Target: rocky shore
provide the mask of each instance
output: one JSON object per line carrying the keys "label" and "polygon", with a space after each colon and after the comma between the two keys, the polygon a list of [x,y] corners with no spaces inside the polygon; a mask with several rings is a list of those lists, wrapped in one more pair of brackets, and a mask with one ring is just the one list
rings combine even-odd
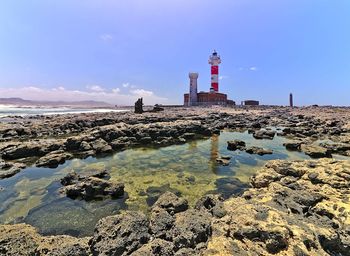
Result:
{"label": "rocky shore", "polygon": [[[225,199],[217,195],[205,195],[192,208],[186,200],[170,192],[163,193],[152,206],[148,216],[141,212],[125,211],[117,215],[102,218],[97,224],[92,237],[78,238],[67,236],[42,236],[31,226],[24,224],[0,225],[0,255],[217,255],[350,255],[350,160],[333,160],[334,155],[350,156],[350,109],[342,108],[266,108],[236,109],[168,109],[161,113],[147,113],[140,115],[129,113],[109,113],[104,115],[90,114],[47,117],[40,116],[27,119],[15,118],[10,122],[0,124],[0,178],[8,178],[30,165],[54,168],[69,159],[108,154],[132,147],[147,146],[157,147],[182,143],[220,133],[222,129],[247,130],[257,140],[268,140],[281,135],[291,140],[283,145],[289,150],[303,152],[315,160],[299,161],[271,160],[250,179],[250,187],[242,195]],[[62,188],[61,192],[72,198],[88,200],[122,196],[125,186],[108,181],[108,172],[84,174],[71,173],[61,180]],[[234,140],[227,143],[228,150],[238,150],[260,155],[274,153],[261,147],[246,147],[245,142]],[[219,164],[228,165],[230,156],[221,156],[216,159]]]}
{"label": "rocky shore", "polygon": [[[100,114],[88,114],[57,116],[36,116],[25,119],[14,116],[11,122],[0,123],[0,178],[5,178],[14,175],[27,166],[34,164],[39,167],[47,167],[54,168],[70,159],[107,154],[132,147],[145,146],[162,146],[185,143],[190,140],[218,134],[222,129],[247,130],[257,139],[273,139],[275,135],[294,139],[295,141],[284,146],[290,150],[299,150],[314,158],[329,157],[333,154],[350,155],[350,110],[345,108],[306,108],[296,109],[267,107],[255,109],[202,109],[168,109],[164,112],[154,113],[145,113],[141,115],[130,113],[105,113],[102,118]],[[261,154],[268,154],[272,153],[258,148],[250,148],[247,152]],[[277,131],[273,131],[268,127],[284,127]],[[333,111],[333,115],[329,115],[329,111]],[[325,142],[319,142],[315,144],[319,139]]]}
{"label": "rocky shore", "polygon": [[150,217],[138,212],[128,211],[101,219],[96,226],[92,237],[80,238],[65,236],[46,237],[38,234],[33,227],[24,224],[6,225],[0,226],[0,253],[6,255],[201,255],[350,255],[350,161],[323,159],[316,161],[283,161],[277,160],[268,162],[251,180],[252,187],[241,196],[224,200],[218,196],[208,195],[201,198],[193,208],[189,207],[187,201],[170,192],[164,193],[152,207]]}

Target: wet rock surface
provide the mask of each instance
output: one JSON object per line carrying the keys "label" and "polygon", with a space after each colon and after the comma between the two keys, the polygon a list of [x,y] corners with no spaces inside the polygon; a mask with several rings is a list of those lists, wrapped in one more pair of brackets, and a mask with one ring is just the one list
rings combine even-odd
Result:
{"label": "wet rock surface", "polygon": [[70,173],[61,179],[61,183],[64,187],[60,191],[65,194],[69,197],[73,199],[80,198],[80,199],[89,200],[97,199],[106,196],[110,196],[114,198],[120,197],[124,195],[124,183],[114,183],[104,179],[101,179],[107,176],[107,171],[100,171],[90,175],[79,175],[74,172]]}
{"label": "wet rock surface", "polygon": [[0,179],[7,178],[14,176],[16,174],[26,167],[26,165],[22,163],[16,163],[4,162],[0,162]]}
{"label": "wet rock surface", "polygon": [[250,147],[245,150],[248,154],[257,154],[263,156],[261,155],[272,154],[273,152],[273,151],[268,149],[264,149],[259,147],[252,146],[254,147]]}
{"label": "wet rock surface", "polygon": [[231,140],[233,141],[228,141],[227,144],[227,149],[230,150],[234,151],[237,150],[244,150],[246,145],[247,144],[243,141],[239,140]]}

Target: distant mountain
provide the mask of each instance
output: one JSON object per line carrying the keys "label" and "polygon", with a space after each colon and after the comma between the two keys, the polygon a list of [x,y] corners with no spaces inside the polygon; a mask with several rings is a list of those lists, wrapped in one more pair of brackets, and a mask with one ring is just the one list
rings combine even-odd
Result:
{"label": "distant mountain", "polygon": [[106,108],[114,107],[113,105],[105,102],[99,101],[95,101],[91,100],[87,101],[72,101],[74,102],[66,101],[41,101],[25,100],[21,98],[0,98],[0,104],[5,105],[29,106],[41,106],[62,107],[82,107],[97,108],[108,107]]}

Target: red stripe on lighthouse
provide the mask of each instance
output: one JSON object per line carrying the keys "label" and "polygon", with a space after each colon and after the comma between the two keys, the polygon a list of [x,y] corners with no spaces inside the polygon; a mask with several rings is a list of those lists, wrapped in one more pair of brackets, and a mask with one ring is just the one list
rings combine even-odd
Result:
{"label": "red stripe on lighthouse", "polygon": [[211,74],[216,74],[217,76],[218,72],[218,66],[211,66]]}
{"label": "red stripe on lighthouse", "polygon": [[218,83],[211,83],[211,87],[215,90],[214,91],[218,92]]}

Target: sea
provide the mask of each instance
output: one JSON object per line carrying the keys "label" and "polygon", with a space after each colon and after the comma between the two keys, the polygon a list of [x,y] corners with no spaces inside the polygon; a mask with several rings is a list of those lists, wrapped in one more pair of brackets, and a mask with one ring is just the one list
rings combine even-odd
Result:
{"label": "sea", "polygon": [[86,108],[58,107],[50,107],[44,106],[46,107],[36,106],[27,106],[5,105],[0,105],[0,118],[4,118],[14,116],[23,116],[21,117],[40,115],[57,115],[68,114],[91,113],[98,113],[115,112],[119,112],[130,111],[126,109],[120,109],[98,108],[90,108],[84,107]]}

